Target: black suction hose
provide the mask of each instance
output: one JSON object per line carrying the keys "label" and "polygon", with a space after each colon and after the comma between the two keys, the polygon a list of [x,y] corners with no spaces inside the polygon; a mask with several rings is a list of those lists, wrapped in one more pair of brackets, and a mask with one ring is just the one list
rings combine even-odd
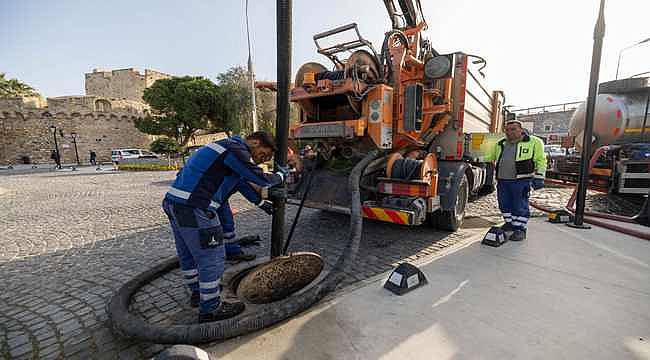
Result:
{"label": "black suction hose", "polygon": [[306,186],[294,219],[285,243],[283,248],[282,255],[286,255],[297,224],[299,218],[310,189],[311,188],[312,180],[314,176],[312,172],[309,173],[309,178],[307,182]]}
{"label": "black suction hose", "polygon": [[362,174],[367,165],[378,156],[376,151],[372,151],[353,168],[348,183],[351,192],[350,225],[349,242],[333,268],[320,282],[305,290],[282,300],[261,307],[260,311],[217,322],[187,325],[161,325],[149,323],[137,316],[131,314],[128,310],[131,299],[138,289],[158,277],[178,267],[177,257],[171,258],[138,275],[120,288],[112,298],[108,306],[108,312],[112,327],[118,333],[126,337],[154,343],[173,344],[195,344],[223,340],[265,328],[278,322],[291,317],[307,309],[335,289],[349,271],[359,249],[362,229],[362,221],[359,183]]}

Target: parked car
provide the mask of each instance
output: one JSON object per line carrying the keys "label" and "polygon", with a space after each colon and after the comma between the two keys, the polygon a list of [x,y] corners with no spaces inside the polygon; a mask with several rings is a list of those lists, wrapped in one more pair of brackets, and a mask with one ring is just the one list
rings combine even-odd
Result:
{"label": "parked car", "polygon": [[566,155],[566,149],[561,147],[560,145],[545,145],[544,148],[546,155],[552,157],[557,156],[561,156]]}
{"label": "parked car", "polygon": [[119,163],[119,161],[127,159],[155,158],[159,158],[158,155],[150,151],[142,149],[115,149],[111,151],[111,159],[115,164]]}

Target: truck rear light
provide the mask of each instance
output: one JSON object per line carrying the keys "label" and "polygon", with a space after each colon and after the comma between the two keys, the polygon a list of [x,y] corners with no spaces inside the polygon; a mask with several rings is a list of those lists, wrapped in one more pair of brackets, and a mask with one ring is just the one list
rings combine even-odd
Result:
{"label": "truck rear light", "polygon": [[380,182],[378,185],[378,190],[380,193],[394,195],[414,196],[423,197],[430,197],[430,186],[427,184],[408,184],[385,182]]}

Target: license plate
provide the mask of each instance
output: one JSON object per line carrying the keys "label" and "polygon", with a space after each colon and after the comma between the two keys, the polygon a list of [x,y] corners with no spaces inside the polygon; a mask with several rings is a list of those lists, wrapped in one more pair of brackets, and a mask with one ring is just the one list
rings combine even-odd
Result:
{"label": "license plate", "polygon": [[323,124],[321,125],[305,125],[297,129],[294,133],[294,138],[311,138],[334,137],[346,137],[346,128],[345,124]]}

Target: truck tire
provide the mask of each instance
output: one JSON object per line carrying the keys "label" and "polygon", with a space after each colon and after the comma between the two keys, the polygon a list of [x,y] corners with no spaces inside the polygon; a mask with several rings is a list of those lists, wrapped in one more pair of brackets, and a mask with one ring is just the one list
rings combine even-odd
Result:
{"label": "truck tire", "polygon": [[463,176],[459,185],[458,192],[458,196],[456,200],[456,206],[451,210],[440,210],[430,215],[429,220],[429,224],[434,227],[445,230],[452,231],[452,232],[458,230],[461,226],[465,215],[466,205],[468,201],[468,182],[466,176]]}

